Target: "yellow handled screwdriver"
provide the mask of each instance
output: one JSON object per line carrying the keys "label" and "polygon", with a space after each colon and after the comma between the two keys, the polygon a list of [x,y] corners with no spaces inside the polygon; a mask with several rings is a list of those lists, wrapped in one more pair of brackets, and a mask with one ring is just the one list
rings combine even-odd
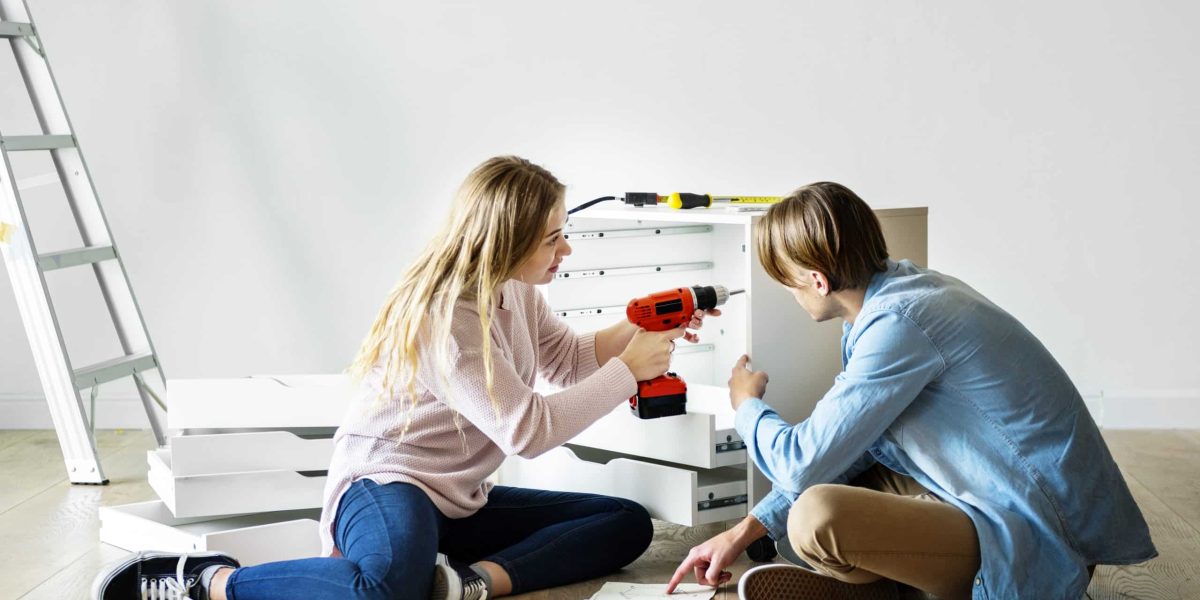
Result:
{"label": "yellow handled screwdriver", "polygon": [[733,206],[742,205],[766,205],[780,202],[783,198],[774,196],[715,196],[707,194],[683,193],[677,192],[669,195],[666,200],[667,205],[674,209],[688,209],[700,207],[711,207],[715,205],[724,204]]}

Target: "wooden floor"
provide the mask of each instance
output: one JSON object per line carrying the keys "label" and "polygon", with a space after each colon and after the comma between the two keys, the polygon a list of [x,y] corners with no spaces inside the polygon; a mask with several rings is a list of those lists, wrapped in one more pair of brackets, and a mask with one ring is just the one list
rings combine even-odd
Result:
{"label": "wooden floor", "polygon": [[[97,507],[154,499],[146,480],[145,452],[154,445],[147,431],[104,431],[97,434],[103,465],[112,483],[106,486],[72,486],[66,481],[58,445],[52,431],[9,431],[0,431],[0,541],[0,600],[15,598],[41,599],[86,598],[91,580],[101,566],[126,552],[98,542]],[[1125,567],[1099,567],[1088,594],[1094,600],[1127,599],[1200,599],[1200,431],[1159,430],[1155,431],[1105,431],[1105,437],[1150,525],[1160,556],[1147,564]],[[655,541],[645,555],[624,571],[599,580],[521,596],[527,600],[581,599],[590,597],[605,580],[664,584],[689,548],[721,530],[721,526],[689,529],[657,523]],[[717,600],[735,600],[736,585],[730,584],[717,593]],[[735,578],[752,565],[744,556],[733,568]]]}

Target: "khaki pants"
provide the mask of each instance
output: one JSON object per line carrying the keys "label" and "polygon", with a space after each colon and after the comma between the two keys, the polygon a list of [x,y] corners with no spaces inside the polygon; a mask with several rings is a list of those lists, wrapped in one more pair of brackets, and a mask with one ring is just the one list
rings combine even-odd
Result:
{"label": "khaki pants", "polygon": [[935,595],[944,600],[969,598],[980,563],[978,539],[973,524],[964,512],[940,500],[914,480],[877,464],[847,485],[816,485],[805,491],[791,508],[788,523],[788,539],[795,551],[818,572],[845,582],[866,583],[887,578]]}

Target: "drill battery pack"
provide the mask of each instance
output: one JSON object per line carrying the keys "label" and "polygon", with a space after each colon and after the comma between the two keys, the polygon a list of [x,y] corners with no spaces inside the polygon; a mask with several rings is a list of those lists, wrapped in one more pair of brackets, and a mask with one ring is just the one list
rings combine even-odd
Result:
{"label": "drill battery pack", "polygon": [[631,412],[639,418],[649,419],[686,414],[686,383],[673,372],[669,372],[651,381],[638,382],[638,394],[629,399]]}

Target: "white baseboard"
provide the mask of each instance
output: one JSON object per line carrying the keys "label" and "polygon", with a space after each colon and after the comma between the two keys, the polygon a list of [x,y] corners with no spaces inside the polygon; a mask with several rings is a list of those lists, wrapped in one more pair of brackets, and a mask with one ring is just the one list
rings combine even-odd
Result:
{"label": "white baseboard", "polygon": [[[46,399],[41,396],[0,393],[0,429],[54,429]],[[150,425],[139,397],[101,397],[97,399],[97,429],[149,429]],[[85,409],[88,404],[85,399]]]}
{"label": "white baseboard", "polygon": [[1113,429],[1200,429],[1200,389],[1185,390],[1131,390],[1103,391],[1086,395],[1084,399],[1095,420],[1102,428]]}

